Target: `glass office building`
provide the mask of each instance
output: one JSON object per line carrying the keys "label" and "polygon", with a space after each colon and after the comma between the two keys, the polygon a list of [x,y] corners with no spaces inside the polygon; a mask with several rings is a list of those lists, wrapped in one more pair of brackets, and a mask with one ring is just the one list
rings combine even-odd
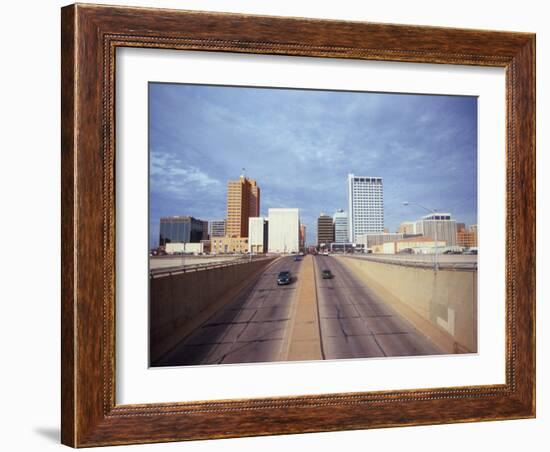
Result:
{"label": "glass office building", "polygon": [[338,244],[349,243],[349,227],[347,211],[339,210],[333,215],[334,225],[334,242]]}
{"label": "glass office building", "polygon": [[160,220],[160,228],[159,245],[163,247],[167,243],[199,243],[203,236],[204,228],[207,227],[207,223],[190,216],[172,216],[170,217],[162,217]]}

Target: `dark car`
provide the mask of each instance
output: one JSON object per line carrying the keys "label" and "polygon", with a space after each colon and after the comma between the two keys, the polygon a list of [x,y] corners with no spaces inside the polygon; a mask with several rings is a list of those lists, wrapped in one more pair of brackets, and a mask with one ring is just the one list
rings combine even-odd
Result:
{"label": "dark car", "polygon": [[322,270],[322,279],[332,279],[333,277],[333,275],[330,270],[326,269],[324,270]]}
{"label": "dark car", "polygon": [[295,256],[294,259],[294,261],[301,261],[301,257],[299,256]]}
{"label": "dark car", "polygon": [[280,285],[286,285],[290,284],[291,280],[291,276],[290,271],[281,271],[278,275],[277,280],[277,284]]}

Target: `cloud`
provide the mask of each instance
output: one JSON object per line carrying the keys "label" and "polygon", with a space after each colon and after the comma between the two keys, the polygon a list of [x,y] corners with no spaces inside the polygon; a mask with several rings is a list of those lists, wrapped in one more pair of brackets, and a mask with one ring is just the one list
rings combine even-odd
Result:
{"label": "cloud", "polygon": [[150,168],[151,190],[154,192],[160,192],[165,194],[169,194],[177,198],[181,198],[185,199],[194,196],[194,193],[207,190],[218,189],[222,184],[220,181],[210,176],[204,171],[193,166],[187,165],[179,159],[174,154],[157,152],[154,150],[150,150]]}
{"label": "cloud", "polygon": [[227,180],[237,179],[244,166],[248,176],[256,178],[261,188],[261,211],[267,213],[268,207],[298,207],[308,230],[308,240],[315,240],[315,222],[320,210],[331,214],[338,208],[347,209],[346,177],[348,173],[383,177],[386,226],[393,230],[404,220],[415,218],[423,212],[403,208],[402,201],[407,200],[452,211],[467,223],[477,222],[477,103],[474,97],[365,93],[167,84],[150,84],[150,122],[151,224],[155,224],[159,215],[188,214],[205,219],[224,218]]}

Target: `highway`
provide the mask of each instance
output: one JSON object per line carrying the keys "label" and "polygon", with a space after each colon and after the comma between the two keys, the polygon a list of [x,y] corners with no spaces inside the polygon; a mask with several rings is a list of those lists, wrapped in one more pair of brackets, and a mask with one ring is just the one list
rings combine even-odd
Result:
{"label": "highway", "polygon": [[[285,360],[336,359],[441,354],[440,350],[403,318],[388,304],[381,300],[344,264],[336,258],[325,256],[308,256],[297,262],[291,255],[277,260],[272,264],[231,302],[211,317],[167,354],[155,365],[164,366],[269,362]],[[283,270],[290,270],[293,276],[292,284],[285,286],[277,286],[277,274]],[[314,328],[320,333],[313,335],[316,344],[304,344],[301,329]],[[322,279],[322,272],[325,268],[333,273],[333,279]],[[305,284],[304,273],[315,279],[314,284]],[[308,350],[294,358],[289,350]],[[312,352],[320,347],[321,355]],[[305,265],[310,270],[301,272]]]}
{"label": "highway", "polygon": [[[297,277],[301,261],[295,262],[293,257],[283,257],[267,268],[254,284],[238,296],[239,297],[213,316],[164,357],[158,365],[165,366],[217,364],[264,362],[280,361],[284,339],[289,325],[291,307],[296,295]],[[293,275],[292,284],[285,286],[277,286],[277,274],[283,270],[290,270]]]}
{"label": "highway", "polygon": [[[392,307],[381,300],[350,270],[336,258],[325,256],[315,256],[314,259],[322,345],[325,359],[397,356],[406,356],[440,354],[440,350],[397,313]],[[324,269],[330,270],[334,276],[332,279],[322,279],[321,274]]]}

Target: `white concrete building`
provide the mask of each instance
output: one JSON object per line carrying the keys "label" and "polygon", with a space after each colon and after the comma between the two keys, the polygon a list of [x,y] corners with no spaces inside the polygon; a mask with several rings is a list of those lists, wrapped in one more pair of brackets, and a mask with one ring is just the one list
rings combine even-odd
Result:
{"label": "white concrete building", "polygon": [[347,212],[342,210],[338,210],[333,216],[334,230],[334,242],[338,244],[349,243],[349,227],[348,216]]}
{"label": "white concrete building", "polygon": [[369,249],[376,245],[380,245],[384,243],[404,239],[404,233],[370,233],[368,234],[362,234],[356,235],[356,243],[364,245],[365,247]]}
{"label": "white concrete building", "polygon": [[375,254],[397,254],[406,251],[416,254],[433,254],[440,251],[445,248],[446,244],[444,240],[438,240],[436,241],[428,237],[414,237],[412,238],[408,238],[395,241],[385,242],[372,247],[372,252]]}
{"label": "white concrete building", "polygon": [[299,208],[270,208],[268,211],[268,251],[276,253],[286,253],[299,252]]}
{"label": "white concrete building", "polygon": [[165,246],[165,250],[167,254],[184,253],[189,253],[198,254],[204,252],[204,243],[194,243],[188,242],[186,243],[167,243]]}
{"label": "white concrete building", "polygon": [[425,237],[429,237],[435,240],[444,240],[447,246],[453,246],[457,245],[457,225],[455,220],[453,220],[450,213],[443,213],[435,212],[425,216],[420,220],[416,222],[416,232],[421,234]]}
{"label": "white concrete building", "polygon": [[384,232],[383,183],[381,177],[356,176],[352,174],[348,174],[349,234],[350,240],[355,243],[358,235],[370,233],[380,233]]}
{"label": "white concrete building", "polygon": [[267,242],[268,232],[267,227],[268,223],[266,219],[262,217],[250,217],[248,229],[249,233],[248,242],[248,253],[265,253],[267,250]]}

